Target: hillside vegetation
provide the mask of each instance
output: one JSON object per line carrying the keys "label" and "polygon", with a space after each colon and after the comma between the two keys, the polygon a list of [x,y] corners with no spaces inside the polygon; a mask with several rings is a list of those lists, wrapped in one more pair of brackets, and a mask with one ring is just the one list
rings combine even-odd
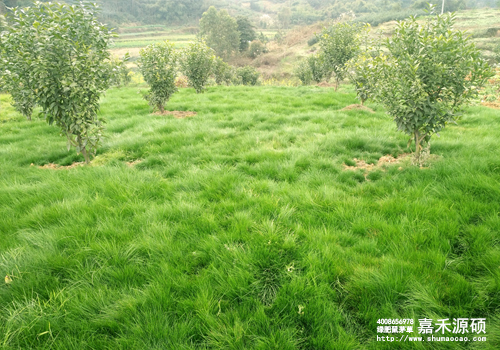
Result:
{"label": "hillside vegetation", "polygon": [[[274,40],[279,30],[256,28],[256,33],[261,33],[271,41],[265,45],[269,51],[256,58],[252,58],[241,55],[232,58],[229,62],[237,66],[248,64],[258,68],[266,77],[274,77],[279,79],[291,77],[297,61],[313,53],[318,49],[316,45],[309,46],[310,41],[330,22],[319,22],[314,24],[297,26],[283,31],[284,35],[280,41]],[[117,56],[122,56],[128,51],[132,57],[132,62],[139,57],[139,50],[151,43],[163,40],[173,41],[178,48],[182,48],[190,41],[195,40],[198,27],[170,27],[162,25],[133,26],[123,26],[118,29],[119,35],[111,50]],[[500,46],[500,9],[478,9],[457,11],[456,29],[465,30],[473,37],[473,41],[482,50],[485,57],[489,59],[491,63],[495,62],[495,49]],[[390,21],[372,27],[371,35],[373,38],[383,36],[390,36],[396,25],[396,21]],[[132,63],[130,67],[136,66]]]}
{"label": "hillside vegetation", "polygon": [[[397,12],[404,12],[409,9],[420,9],[426,6],[427,1],[421,0],[298,0],[291,1],[279,0],[186,0],[179,1],[171,0],[95,0],[102,8],[101,18],[116,25],[123,23],[131,23],[176,25],[189,23],[194,24],[210,6],[227,9],[232,16],[240,15],[249,16],[257,24],[268,23],[269,19],[265,16],[271,16],[272,21],[282,21],[285,26],[311,24],[317,21],[336,18],[343,13],[352,11],[359,16],[373,15],[378,13],[397,17]],[[493,7],[498,6],[498,0],[445,0],[445,11],[451,11],[482,7]],[[0,0],[0,14],[8,7],[27,6],[34,1],[30,0]],[[62,0],[62,2],[72,3],[79,2],[75,0]],[[49,0],[41,0],[46,3]]]}

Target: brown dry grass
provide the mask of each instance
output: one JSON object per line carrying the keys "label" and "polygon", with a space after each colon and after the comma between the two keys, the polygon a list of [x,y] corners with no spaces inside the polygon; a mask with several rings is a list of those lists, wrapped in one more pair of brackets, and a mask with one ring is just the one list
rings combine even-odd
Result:
{"label": "brown dry grass", "polygon": [[[353,159],[357,165],[349,166],[343,163],[343,171],[349,171],[364,170],[364,176],[367,181],[369,181],[368,176],[369,172],[377,170],[385,171],[385,167],[388,165],[398,164],[406,160],[407,158],[413,155],[405,153],[400,155],[396,158],[390,155],[383,156],[378,160],[377,164],[368,164],[363,160],[359,160],[355,158]],[[399,171],[403,169],[402,167],[399,167]]]}
{"label": "brown dry grass", "polygon": [[353,159],[357,165],[353,166],[349,166],[343,163],[344,170],[357,170],[362,169],[368,172],[378,169],[383,169],[384,166],[391,164],[396,164],[400,163],[412,155],[407,153],[406,153],[400,155],[396,158],[390,155],[383,156],[378,160],[377,164],[368,164],[363,160],[359,160],[355,158]]}
{"label": "brown dry grass", "polygon": [[321,82],[317,84],[316,85],[316,86],[321,87],[328,88],[335,87],[335,83],[331,83],[324,81],[322,82]]}
{"label": "brown dry grass", "polygon": [[159,112],[152,113],[155,115],[171,115],[176,118],[179,119],[191,117],[197,115],[197,112],[189,111],[164,111],[163,113]]}
{"label": "brown dry grass", "polygon": [[[85,165],[85,162],[77,162],[67,166],[63,166],[56,164],[52,163],[46,164],[42,166],[38,166],[38,168],[43,169],[63,170],[72,169],[78,167],[80,167]],[[30,166],[34,166],[33,162]]]}
{"label": "brown dry grass", "polygon": [[500,109],[500,101],[495,101],[497,102],[482,102],[481,105],[491,108],[496,109]]}
{"label": "brown dry grass", "polygon": [[311,50],[307,43],[310,38],[315,34],[320,32],[325,24],[321,22],[309,26],[297,27],[290,30],[285,36],[281,44],[273,40],[267,44],[268,53],[262,55],[253,60],[247,61],[241,60],[238,65],[250,64],[258,69],[265,77],[290,76],[296,60],[300,57],[309,54]]}
{"label": "brown dry grass", "polygon": [[360,104],[353,104],[348,106],[340,110],[342,111],[359,110],[361,110],[366,111],[371,113],[375,113],[371,108],[364,106]]}
{"label": "brown dry grass", "polygon": [[321,32],[326,23],[322,22],[319,22],[312,25],[302,27],[298,27],[293,29],[287,33],[284,39],[284,44],[289,47],[300,45],[307,44],[307,41],[317,33]]}
{"label": "brown dry grass", "polygon": [[137,164],[141,163],[144,160],[140,159],[138,159],[133,161],[127,162],[126,161],[126,165],[130,167],[134,167]]}

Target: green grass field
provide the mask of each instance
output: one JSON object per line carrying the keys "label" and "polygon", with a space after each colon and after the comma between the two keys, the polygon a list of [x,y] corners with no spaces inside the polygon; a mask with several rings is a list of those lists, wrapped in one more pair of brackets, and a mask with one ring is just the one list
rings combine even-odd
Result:
{"label": "green grass field", "polygon": [[[396,156],[408,152],[406,138],[379,106],[368,104],[376,113],[340,110],[356,101],[353,93],[338,93],[320,87],[211,87],[205,94],[196,95],[193,89],[181,89],[166,106],[170,110],[197,111],[196,117],[181,119],[153,114],[135,87],[109,90],[102,102],[101,115],[107,119],[107,134],[92,165],[66,169],[39,168],[49,162],[65,166],[84,159],[66,148],[66,142],[56,127],[36,118],[29,123],[8,106],[8,96],[0,94],[0,349],[378,349],[499,349],[500,345],[500,111],[481,107],[470,107],[457,125],[450,125],[432,141],[432,153],[437,156],[427,169],[400,163],[365,174],[363,170],[345,171],[342,164],[352,164],[355,157],[373,163],[386,154]],[[378,318],[423,319],[486,318],[486,342],[377,342]],[[6,273],[13,277],[10,285],[2,282]]]}

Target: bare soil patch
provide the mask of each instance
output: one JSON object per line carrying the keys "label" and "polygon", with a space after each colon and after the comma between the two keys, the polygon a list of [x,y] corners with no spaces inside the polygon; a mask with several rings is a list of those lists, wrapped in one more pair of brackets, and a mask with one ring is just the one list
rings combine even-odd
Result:
{"label": "bare soil patch", "polygon": [[[38,168],[43,169],[50,169],[59,170],[70,169],[82,166],[86,165],[85,164],[85,162],[76,162],[72,164],[67,166],[60,166],[62,165],[52,163],[46,164],[42,166],[38,166]],[[33,162],[30,166],[34,166]]]}
{"label": "bare soil patch", "polygon": [[481,105],[491,108],[496,109],[500,109],[500,102],[484,102],[482,103],[481,104]]}
{"label": "bare soil patch", "polygon": [[361,110],[366,111],[371,113],[375,113],[371,108],[364,106],[360,104],[354,104],[347,106],[340,110],[342,111],[359,110]]}
{"label": "bare soil patch", "polygon": [[390,155],[383,156],[378,160],[377,164],[367,164],[364,160],[360,160],[353,158],[357,165],[353,166],[349,166],[344,163],[344,170],[353,170],[364,169],[368,171],[376,170],[374,169],[379,168],[385,165],[392,164],[397,164],[401,162],[412,154],[405,153],[400,155],[396,158]]}
{"label": "bare soil patch", "polygon": [[[343,170],[349,170],[353,171],[361,169],[365,171],[365,179],[370,171],[379,170],[385,171],[384,166],[393,164],[397,164],[402,162],[413,154],[405,153],[400,155],[396,158],[390,155],[383,156],[378,160],[377,164],[368,164],[363,160],[359,160],[355,158],[353,159],[357,165],[351,166],[343,164]],[[402,170],[401,166],[398,170]]]}
{"label": "bare soil patch", "polygon": [[127,162],[126,161],[127,166],[132,167],[133,167],[137,164],[141,163],[144,160],[140,159],[138,159],[133,161]]}
{"label": "bare soil patch", "polygon": [[163,113],[159,112],[155,112],[154,115],[171,115],[176,118],[179,119],[191,117],[197,115],[197,112],[189,111],[164,111]]}

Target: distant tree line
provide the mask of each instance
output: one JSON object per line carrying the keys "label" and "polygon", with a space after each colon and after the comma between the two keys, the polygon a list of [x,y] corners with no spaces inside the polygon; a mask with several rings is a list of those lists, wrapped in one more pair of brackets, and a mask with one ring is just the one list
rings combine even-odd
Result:
{"label": "distant tree line", "polygon": [[108,0],[98,0],[97,2],[101,5],[102,11],[102,16],[106,20],[110,20],[115,22],[132,21],[139,21],[143,23],[154,23],[161,22],[169,24],[184,24],[188,21],[199,19],[206,8],[203,0]]}
{"label": "distant tree line", "polygon": [[[91,0],[101,7],[100,18],[107,23],[116,24],[127,22],[177,24],[196,23],[203,13],[212,5],[220,9],[229,9],[232,15],[243,14],[247,16],[252,14],[248,10],[244,10],[238,3],[248,2],[248,0]],[[330,18],[336,18],[343,13],[353,11],[357,16],[369,14],[384,14],[408,11],[410,9],[416,11],[426,6],[427,2],[433,2],[440,6],[441,0],[434,1],[426,0],[310,0],[289,2],[285,0],[271,0],[269,1],[281,5],[278,11],[268,14],[278,17],[276,23],[280,23],[285,28],[292,25],[312,23]],[[488,6],[493,7],[500,6],[500,0],[445,0],[445,11],[454,11],[462,9]],[[34,0],[0,0],[0,14],[5,13],[7,8],[30,6]],[[256,15],[265,11],[265,7],[261,6],[262,1],[250,1],[250,9]],[[80,0],[58,0],[55,2],[65,2],[71,4],[78,4]],[[44,3],[50,0],[39,0]]]}
{"label": "distant tree line", "polygon": [[[188,21],[196,21],[207,8],[202,0],[102,0],[92,0],[100,6],[101,10],[99,15],[103,21],[114,23],[133,22],[150,23],[155,23],[162,22],[168,24],[184,24]],[[31,6],[34,2],[33,0],[0,0],[0,13],[6,12],[7,8]],[[80,0],[59,0],[55,2],[62,2],[72,4],[77,4]],[[41,0],[41,2],[47,2],[50,0]]]}

